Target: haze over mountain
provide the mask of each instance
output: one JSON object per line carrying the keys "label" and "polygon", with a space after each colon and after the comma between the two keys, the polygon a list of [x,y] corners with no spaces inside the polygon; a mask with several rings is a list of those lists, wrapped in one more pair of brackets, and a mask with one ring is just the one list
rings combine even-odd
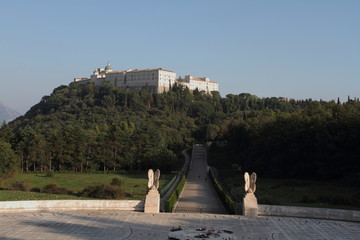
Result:
{"label": "haze over mountain", "polygon": [[20,113],[8,106],[0,102],[0,122],[2,123],[4,121],[8,122],[13,120],[21,115]]}

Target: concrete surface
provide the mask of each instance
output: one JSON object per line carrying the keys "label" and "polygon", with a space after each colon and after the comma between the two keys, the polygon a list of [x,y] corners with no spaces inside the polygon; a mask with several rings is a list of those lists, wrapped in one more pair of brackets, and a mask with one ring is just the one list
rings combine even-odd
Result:
{"label": "concrete surface", "polygon": [[67,212],[45,213],[4,213],[0,214],[0,239],[14,240],[31,239],[50,239],[54,240],[73,239],[102,239],[145,240],[149,239],[154,240],[165,240],[170,229],[175,226],[181,226],[187,229],[192,229],[198,227],[205,227],[217,229],[225,229],[233,231],[237,238],[251,240],[267,239],[272,240],[280,239],[288,240],[327,239],[342,240],[359,239],[360,233],[360,223],[354,222],[345,222],[329,220],[321,220],[298,218],[266,217],[249,218],[242,216],[226,215],[170,213],[148,214],[139,212],[107,211],[98,211],[94,212]]}
{"label": "concrete surface", "polygon": [[[360,222],[360,211],[346,210],[337,209],[319,208],[302,207],[292,206],[287,206],[265,205],[259,205],[259,214],[267,216],[284,216],[295,217],[318,218],[323,219],[340,220],[355,221]],[[360,240],[360,235],[359,238]]]}
{"label": "concrete surface", "polygon": [[226,213],[226,211],[217,195],[216,191],[212,185],[207,172],[206,148],[201,146],[196,146],[194,145],[191,162],[190,169],[187,180],[183,191],[175,208],[176,213],[184,212],[203,213],[217,213],[221,214]]}
{"label": "concrete surface", "polygon": [[144,211],[144,200],[38,200],[36,201],[0,201],[0,213],[9,212],[26,212],[49,211],[67,211],[90,210],[111,210],[134,211]]}

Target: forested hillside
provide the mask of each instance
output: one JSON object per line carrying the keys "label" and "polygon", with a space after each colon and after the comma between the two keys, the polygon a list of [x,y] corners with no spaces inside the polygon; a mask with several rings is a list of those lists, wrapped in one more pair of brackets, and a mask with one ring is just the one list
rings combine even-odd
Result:
{"label": "forested hillside", "polygon": [[[11,157],[6,158],[22,171],[63,171],[86,172],[104,170],[160,168],[164,170],[171,170],[180,164],[176,154],[194,141],[208,141],[221,142],[218,148],[216,144],[210,150],[218,152],[221,157],[213,162],[221,167],[230,168],[232,164],[238,164],[248,171],[256,171],[263,176],[338,179],[346,177],[352,183],[359,181],[360,167],[360,101],[349,99],[346,103],[305,100],[296,101],[279,98],[259,98],[250,94],[228,95],[223,98],[215,91],[212,96],[196,91],[192,93],[186,89],[176,86],[170,92],[159,94],[152,94],[146,89],[132,91],[111,86],[97,87],[92,84],[84,85],[73,83],[68,86],[61,86],[55,89],[51,95],[43,97],[40,103],[34,106],[22,117],[8,124],[3,125],[0,132],[0,145],[15,154],[15,159]],[[8,171],[9,167],[3,168],[2,172]]]}

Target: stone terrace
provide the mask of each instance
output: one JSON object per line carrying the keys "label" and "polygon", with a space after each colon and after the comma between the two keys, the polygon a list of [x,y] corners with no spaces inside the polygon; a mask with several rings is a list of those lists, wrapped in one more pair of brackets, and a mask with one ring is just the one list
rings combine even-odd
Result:
{"label": "stone terrace", "polygon": [[299,218],[292,218],[270,217],[247,218],[242,216],[228,215],[202,214],[172,213],[148,214],[137,212],[127,212],[115,211],[111,212],[101,211],[91,212],[67,212],[45,213],[22,213],[0,214],[0,239],[18,240],[23,239],[113,239],[145,240],[148,239],[155,240],[160,239],[162,240],[167,239],[167,235],[170,229],[175,226],[181,226],[185,228],[205,227],[217,229],[225,229],[234,231],[238,239],[282,239],[286,240],[293,239],[303,240],[308,239],[359,239],[360,233],[360,222],[349,222]]}

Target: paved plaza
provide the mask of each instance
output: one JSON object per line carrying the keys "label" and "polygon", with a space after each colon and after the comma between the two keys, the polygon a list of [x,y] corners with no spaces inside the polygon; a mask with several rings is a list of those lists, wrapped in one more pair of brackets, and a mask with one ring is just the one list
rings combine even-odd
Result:
{"label": "paved plaza", "polygon": [[191,164],[184,190],[179,199],[178,205],[175,209],[175,213],[184,213],[188,212],[199,213],[215,213],[222,214],[227,213],[221,202],[214,188],[211,183],[211,181],[208,177],[207,169],[206,152],[206,147],[200,146],[194,146],[194,151],[193,149]]}
{"label": "paved plaza", "polygon": [[172,213],[147,214],[139,212],[114,212],[98,211],[96,212],[68,212],[46,213],[16,213],[0,214],[0,239],[16,240],[27,239],[110,239],[146,240],[148,239],[155,240],[159,239],[165,240],[170,229],[175,226],[181,226],[185,228],[205,227],[217,229],[225,229],[233,231],[238,239],[266,239],[270,240],[281,239],[287,240],[292,239],[304,240],[309,239],[339,239],[343,240],[348,239],[360,239],[360,223],[338,221],[296,218],[265,217],[251,218],[247,218],[243,216],[227,215],[204,214]]}

